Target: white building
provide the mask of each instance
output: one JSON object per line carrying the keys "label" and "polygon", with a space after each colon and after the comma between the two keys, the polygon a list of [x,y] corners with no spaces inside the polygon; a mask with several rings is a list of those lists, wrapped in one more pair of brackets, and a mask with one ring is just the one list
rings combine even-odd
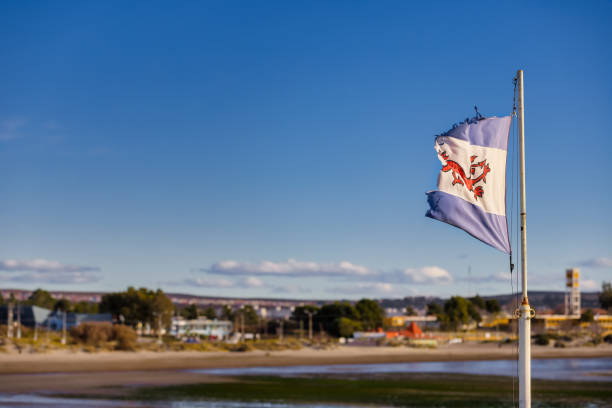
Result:
{"label": "white building", "polygon": [[228,338],[232,330],[232,324],[230,321],[201,319],[187,320],[181,317],[173,317],[170,334],[176,337],[193,336],[204,336],[222,340]]}
{"label": "white building", "polygon": [[260,307],[256,308],[256,312],[262,319],[275,320],[289,320],[295,308],[294,306],[288,307],[277,306],[275,307]]}

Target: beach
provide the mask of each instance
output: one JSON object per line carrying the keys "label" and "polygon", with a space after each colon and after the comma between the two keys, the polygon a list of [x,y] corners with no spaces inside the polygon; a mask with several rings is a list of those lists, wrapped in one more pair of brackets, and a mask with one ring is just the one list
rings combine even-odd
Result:
{"label": "beach", "polygon": [[[73,352],[65,350],[40,354],[24,354],[10,353],[0,354],[0,392],[16,393],[37,392],[83,393],[105,393],[122,392],[117,387],[162,386],[203,382],[232,381],[231,378],[192,373],[186,370],[222,368],[342,364],[371,364],[440,361],[503,360],[516,359],[516,350],[511,343],[500,347],[496,344],[453,344],[431,349],[400,347],[365,347],[343,346],[321,350],[306,348],[300,350],[233,352],[104,352],[95,353]],[[612,357],[612,345],[602,345],[595,347],[558,348],[541,346],[533,346],[533,359],[557,358],[585,358]]]}

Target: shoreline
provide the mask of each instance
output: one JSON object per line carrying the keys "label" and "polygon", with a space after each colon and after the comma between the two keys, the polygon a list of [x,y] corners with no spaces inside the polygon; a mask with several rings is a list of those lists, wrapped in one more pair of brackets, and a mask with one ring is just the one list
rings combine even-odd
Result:
{"label": "shoreline", "polygon": [[[300,350],[231,352],[194,352],[190,351],[138,352],[102,352],[94,353],[63,351],[40,354],[0,354],[0,375],[13,374],[28,374],[94,372],[157,371],[200,369],[307,365],[362,364],[422,362],[443,361],[506,360],[517,359],[517,350],[512,344],[500,347],[496,344],[458,344],[441,346],[435,349],[426,349],[402,347],[366,347],[344,346],[323,350],[305,348]],[[612,357],[612,345],[601,345],[594,347],[555,348],[548,346],[532,346],[532,359],[560,358],[585,358]]]}
{"label": "shoreline", "polygon": [[[393,363],[445,361],[506,360],[516,358],[515,349],[511,344],[500,347],[495,344],[456,344],[442,346],[435,349],[422,349],[401,347],[366,347],[344,346],[326,350],[305,349],[270,352],[261,351],[239,352],[107,352],[94,353],[62,351],[44,354],[0,354],[0,393],[10,394],[63,395],[69,396],[94,395],[103,398],[124,398],[141,389],[177,386],[181,387],[200,384],[217,384],[225,386],[240,380],[233,377],[198,373],[189,370],[220,368],[259,367],[310,365]],[[612,345],[601,345],[596,347],[567,348],[563,349],[545,346],[533,346],[533,357],[537,359],[560,358],[585,358],[612,357]]]}

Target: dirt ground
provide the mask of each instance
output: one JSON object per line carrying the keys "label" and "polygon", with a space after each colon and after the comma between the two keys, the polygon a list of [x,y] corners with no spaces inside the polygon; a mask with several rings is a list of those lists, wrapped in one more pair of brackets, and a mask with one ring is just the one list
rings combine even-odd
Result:
{"label": "dirt ground", "polygon": [[[0,392],[16,393],[41,392],[90,393],[93,389],[98,393],[110,393],[121,392],[118,387],[150,385],[167,385],[217,381],[232,381],[228,379],[187,372],[182,370],[233,367],[309,365],[335,364],[396,363],[405,362],[516,359],[516,350],[511,344],[500,347],[496,344],[455,344],[442,346],[435,349],[423,349],[400,347],[360,347],[344,346],[328,350],[318,350],[308,349],[273,352],[254,351],[250,352],[109,352],[91,353],[62,351],[44,354],[0,354]],[[612,357],[612,345],[601,345],[596,347],[560,348],[532,346],[533,358],[583,358]]]}

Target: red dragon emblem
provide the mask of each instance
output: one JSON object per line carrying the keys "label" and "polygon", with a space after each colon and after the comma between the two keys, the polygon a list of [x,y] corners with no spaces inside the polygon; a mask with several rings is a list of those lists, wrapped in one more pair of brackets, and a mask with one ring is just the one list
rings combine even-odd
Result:
{"label": "red dragon emblem", "polygon": [[[486,184],[486,176],[491,170],[486,160],[474,163],[474,161],[477,157],[476,155],[470,156],[470,173],[469,178],[460,164],[452,160],[449,160],[448,154],[444,151],[439,154],[446,162],[442,168],[442,172],[452,172],[453,180],[452,185],[459,184],[464,185],[468,190],[473,192],[475,200],[483,196],[484,192],[482,186],[473,187],[479,182],[482,181]],[[479,176],[472,178],[476,171],[476,168],[481,168],[482,172]]]}

